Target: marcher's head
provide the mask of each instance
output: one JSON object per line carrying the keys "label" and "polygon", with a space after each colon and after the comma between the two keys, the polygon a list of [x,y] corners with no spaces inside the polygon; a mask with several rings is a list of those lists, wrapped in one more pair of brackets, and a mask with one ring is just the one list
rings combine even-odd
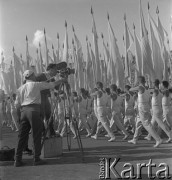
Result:
{"label": "marcher's head", "polygon": [[75,91],[73,91],[72,94],[73,97],[77,97],[77,92]]}
{"label": "marcher's head", "polygon": [[17,94],[13,93],[12,97],[15,102],[16,99],[16,95]]}
{"label": "marcher's head", "polygon": [[57,68],[56,64],[51,63],[47,66],[46,70],[52,78],[54,76],[57,74]]}
{"label": "marcher's head", "polygon": [[160,83],[159,79],[155,79],[154,84],[155,87],[158,88],[159,88]]}
{"label": "marcher's head", "polygon": [[129,85],[125,85],[125,91],[128,92],[130,90],[131,86]]}
{"label": "marcher's head", "polygon": [[86,94],[88,98],[91,98],[89,90],[86,90]]}
{"label": "marcher's head", "polygon": [[111,84],[110,86],[110,90],[113,92],[117,92],[117,85],[115,84]]}
{"label": "marcher's head", "polygon": [[105,90],[108,95],[110,95],[110,88],[106,88]]}
{"label": "marcher's head", "polygon": [[28,80],[35,81],[36,79],[34,72],[31,70],[26,70],[23,74],[24,79],[27,81]]}
{"label": "marcher's head", "polygon": [[139,76],[138,79],[139,84],[145,85],[146,81],[144,76]]}
{"label": "marcher's head", "polygon": [[80,92],[82,96],[86,98],[87,97],[86,92],[87,91],[83,88],[80,88]]}
{"label": "marcher's head", "polygon": [[97,82],[96,84],[96,88],[99,89],[103,89],[103,83],[101,82]]}
{"label": "marcher's head", "polygon": [[169,85],[168,81],[162,81],[161,85],[161,89],[164,90],[164,89],[168,89]]}

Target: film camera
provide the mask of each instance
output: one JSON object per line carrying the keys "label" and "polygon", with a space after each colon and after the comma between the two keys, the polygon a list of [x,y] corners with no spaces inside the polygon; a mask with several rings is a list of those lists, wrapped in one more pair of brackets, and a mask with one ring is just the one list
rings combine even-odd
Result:
{"label": "film camera", "polygon": [[67,63],[65,62],[61,62],[57,64],[57,71],[61,78],[67,78],[69,75],[74,74],[75,74],[75,69],[70,69],[72,68],[67,67]]}

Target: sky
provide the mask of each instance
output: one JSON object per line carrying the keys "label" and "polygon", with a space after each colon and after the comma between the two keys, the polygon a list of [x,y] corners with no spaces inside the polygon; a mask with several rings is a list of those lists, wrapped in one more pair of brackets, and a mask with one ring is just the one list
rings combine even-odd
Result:
{"label": "sky", "polygon": [[[73,38],[72,25],[75,27],[75,32],[79,39],[83,47],[84,54],[86,57],[86,34],[90,42],[93,43],[92,30],[92,19],[90,11],[92,5],[99,39],[99,51],[102,52],[102,42],[101,33],[105,34],[103,35],[106,43],[108,40],[107,11],[110,16],[110,21],[114,30],[121,55],[124,54],[123,36],[124,30],[124,22],[123,17],[126,12],[127,23],[132,33],[133,31],[133,23],[135,24],[137,36],[140,36],[139,0],[0,0],[0,51],[3,50],[6,60],[11,59],[13,54],[12,51],[14,45],[15,51],[18,55],[22,54],[24,60],[26,56],[26,35],[28,36],[29,44],[29,52],[32,57],[36,58],[36,50],[37,42],[42,36],[43,30],[45,27],[48,41],[48,46],[51,55],[51,45],[57,46],[57,33],[59,33],[61,46],[63,44],[65,32],[65,20],[67,21],[68,27],[69,42],[70,46]],[[157,21],[156,8],[158,5],[159,9],[159,17],[165,29],[169,35],[170,49],[172,49],[172,36],[170,27],[172,12],[172,0],[149,0],[150,8],[150,12],[155,21]],[[146,23],[147,26],[148,24],[147,5],[149,1],[145,0],[142,0],[142,6]]]}

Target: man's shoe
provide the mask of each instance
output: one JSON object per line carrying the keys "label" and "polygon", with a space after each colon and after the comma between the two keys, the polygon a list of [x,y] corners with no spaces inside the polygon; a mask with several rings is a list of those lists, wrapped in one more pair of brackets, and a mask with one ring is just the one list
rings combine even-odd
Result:
{"label": "man's shoe", "polygon": [[23,154],[33,155],[33,151],[31,149],[27,148],[23,151]]}
{"label": "man's shoe", "polygon": [[89,134],[86,135],[87,138],[91,137],[91,133]]}
{"label": "man's shoe", "polygon": [[97,140],[98,138],[96,134],[90,137],[94,139]]}
{"label": "man's shoe", "polygon": [[170,137],[167,141],[166,139],[166,143],[171,143],[172,141],[172,139]]}
{"label": "man's shoe", "polygon": [[111,137],[107,134],[106,133],[105,137],[109,138]]}
{"label": "man's shoe", "polygon": [[143,138],[146,140],[151,141],[151,136],[147,136]]}
{"label": "man's shoe", "polygon": [[114,142],[115,141],[115,137],[111,138],[107,141],[110,142]]}
{"label": "man's shoe", "polygon": [[155,145],[152,147],[156,148],[159,147],[160,144],[162,144],[162,139],[158,141],[157,141]]}
{"label": "man's shoe", "polygon": [[15,160],[14,165],[16,167],[20,167],[25,165],[26,164],[21,161]]}
{"label": "man's shoe", "polygon": [[75,135],[74,134],[73,139],[76,139],[78,137]]}
{"label": "man's shoe", "polygon": [[131,139],[133,140],[129,140],[128,143],[137,144],[137,143],[135,139]]}
{"label": "man's shoe", "polygon": [[33,165],[34,166],[47,164],[47,162],[39,158],[39,159],[34,160]]}

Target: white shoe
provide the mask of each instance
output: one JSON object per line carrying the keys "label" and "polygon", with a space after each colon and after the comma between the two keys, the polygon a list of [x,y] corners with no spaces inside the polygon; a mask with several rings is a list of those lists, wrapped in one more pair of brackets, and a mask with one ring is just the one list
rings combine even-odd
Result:
{"label": "white shoe", "polygon": [[73,139],[76,139],[78,137],[75,135],[74,134]]}
{"label": "white shoe", "polygon": [[96,134],[90,137],[94,139],[97,140],[98,138]]}
{"label": "white shoe", "polygon": [[151,141],[151,136],[147,136],[143,138],[146,140]]}
{"label": "white shoe", "polygon": [[116,138],[114,136],[113,138],[111,138],[107,141],[111,142],[114,142]]}
{"label": "white shoe", "polygon": [[60,134],[61,137],[64,137],[64,134]]}
{"label": "white shoe", "polygon": [[86,135],[87,139],[89,137],[91,137],[91,133]]}
{"label": "white shoe", "polygon": [[172,138],[168,138],[170,139],[166,140],[166,143],[171,143],[172,142]]}
{"label": "white shoe", "polygon": [[111,137],[107,134],[106,133],[105,137],[109,138]]}
{"label": "white shoe", "polygon": [[131,139],[133,140],[129,140],[128,143],[137,144],[137,143],[135,139]]}
{"label": "white shoe", "polygon": [[155,145],[152,147],[156,148],[159,147],[160,144],[162,144],[162,139],[158,141],[157,141]]}

